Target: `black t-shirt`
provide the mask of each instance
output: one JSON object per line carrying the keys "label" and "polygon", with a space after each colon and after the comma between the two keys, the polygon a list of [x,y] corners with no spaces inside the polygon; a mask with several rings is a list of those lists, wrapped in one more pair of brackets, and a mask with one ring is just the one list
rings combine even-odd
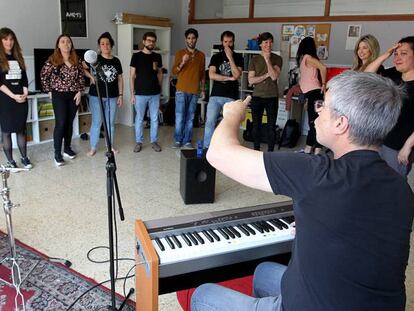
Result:
{"label": "black t-shirt", "polygon": [[[118,58],[114,57],[111,59],[107,59],[99,55],[97,61],[99,65],[98,74],[99,82],[98,82],[100,94],[103,98],[110,97],[119,97],[118,76],[123,73],[121,64]],[[97,96],[96,85],[92,84],[91,85],[89,90],[89,94],[93,96]],[[106,89],[105,84],[103,79],[105,79],[107,83],[108,87],[108,96],[106,93]],[[99,70],[102,69],[102,71]]]}
{"label": "black t-shirt", "polygon": [[[214,96],[227,97],[234,99],[238,99],[240,97],[239,93],[238,82],[237,80],[235,81],[213,81],[213,85],[212,90],[210,96]],[[225,76],[232,77],[232,75],[230,63],[225,53],[224,52],[220,52],[213,55],[210,61],[209,67],[213,65],[216,69],[216,73]],[[237,67],[243,68],[244,63],[243,58],[240,53],[233,52],[233,58],[235,63]]]}
{"label": "black t-shirt", "polygon": [[[18,94],[23,94],[23,87],[28,87],[28,81],[27,74],[25,70],[21,68],[17,60],[11,55],[6,54],[9,66],[9,71],[0,71],[0,86],[3,85],[7,86],[13,93]],[[5,94],[1,90],[0,93]]]}
{"label": "black t-shirt", "polygon": [[282,279],[281,291],[284,310],[289,311],[314,310],[357,311],[368,310],[395,311],[404,311],[406,299],[404,281],[410,246],[410,235],[414,212],[414,196],[407,182],[383,161],[375,151],[360,150],[347,153],[335,161],[326,156],[313,156],[290,153],[264,153],[264,162],[267,175],[274,193],[290,196],[293,200],[296,225],[296,236],[294,241],[291,261]]}
{"label": "black t-shirt", "polygon": [[162,68],[162,60],[161,56],[157,53],[153,52],[149,54],[143,53],[142,51],[134,53],[131,60],[130,66],[136,68],[135,89],[135,95],[155,95],[160,94],[160,86],[157,75],[159,68]]}
{"label": "black t-shirt", "polygon": [[390,132],[387,136],[384,142],[384,145],[395,150],[400,150],[403,146],[408,137],[414,132],[414,80],[405,82],[402,79],[402,74],[395,69],[393,66],[392,68],[385,70],[381,73],[384,76],[389,78],[394,81],[395,84],[399,85],[403,85],[405,89],[406,95],[403,99],[403,104],[399,118],[396,125]]}

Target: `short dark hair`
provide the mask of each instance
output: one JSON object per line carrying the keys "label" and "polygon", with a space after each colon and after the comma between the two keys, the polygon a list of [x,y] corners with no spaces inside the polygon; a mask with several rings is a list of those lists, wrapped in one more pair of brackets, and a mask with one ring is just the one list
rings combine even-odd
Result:
{"label": "short dark hair", "polygon": [[98,38],[97,42],[99,46],[100,42],[100,40],[103,39],[108,39],[110,43],[111,47],[112,48],[115,44],[115,43],[110,33],[109,32],[105,32]]}
{"label": "short dark hair", "polygon": [[233,40],[234,42],[235,38],[235,34],[231,31],[224,31],[221,35],[221,41],[223,41],[224,37],[231,37]]}
{"label": "short dark hair", "polygon": [[274,41],[273,36],[272,34],[268,32],[264,32],[259,35],[258,42],[259,45],[264,41],[271,39],[273,41]]}
{"label": "short dark hair", "polygon": [[157,41],[157,36],[155,32],[151,31],[144,33],[143,38],[144,41],[145,39],[146,41],[147,37],[155,38]]}
{"label": "short dark hair", "polygon": [[409,44],[412,50],[414,51],[414,36],[408,36],[403,38],[397,43],[405,43]]}
{"label": "short dark hair", "polygon": [[197,30],[193,28],[190,28],[186,30],[185,33],[185,35],[186,39],[189,34],[193,34],[197,39],[198,37],[198,32]]}

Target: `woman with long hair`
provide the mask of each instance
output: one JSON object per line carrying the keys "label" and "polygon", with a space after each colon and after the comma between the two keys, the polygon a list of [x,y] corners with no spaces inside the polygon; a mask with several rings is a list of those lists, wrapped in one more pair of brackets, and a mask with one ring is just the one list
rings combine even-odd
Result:
{"label": "woman with long hair", "polygon": [[16,132],[17,140],[17,144],[21,154],[21,162],[24,167],[30,169],[32,165],[27,155],[26,127],[26,123],[28,112],[28,105],[27,101],[28,91],[28,82],[25,65],[20,46],[15,34],[10,28],[0,28],[0,35],[1,42],[0,47],[0,124],[2,131],[3,147],[7,160],[7,166],[11,168],[17,168],[17,164],[12,155],[12,143],[11,134]]}
{"label": "woman with long hair", "polygon": [[[89,92],[89,105],[92,117],[92,121],[90,131],[90,149],[87,155],[93,157],[96,153],[102,121],[100,104],[97,91],[97,83],[99,88],[99,92],[102,98],[104,109],[105,118],[112,147],[113,145],[115,130],[115,122],[117,107],[121,106],[123,102],[123,73],[121,64],[118,58],[112,55],[112,49],[114,45],[114,41],[109,32],[104,32],[98,39],[98,44],[100,52],[97,60],[104,75],[98,75],[99,81],[97,82],[91,79],[94,83],[91,84]],[[113,152],[117,152],[116,148],[112,148]],[[107,87],[104,86],[106,81]]]}
{"label": "woman with long hair", "polygon": [[81,96],[85,86],[84,70],[82,64],[75,51],[72,40],[69,35],[62,34],[57,39],[54,52],[49,58],[41,70],[41,80],[43,90],[51,96],[55,118],[54,139],[54,148],[55,152],[54,159],[57,167],[65,164],[62,154],[62,141],[64,144],[63,152],[65,157],[72,159],[76,158],[76,153],[72,150],[71,145],[73,130],[73,121],[76,115],[77,110],[81,100]]}
{"label": "woman with long hair", "polygon": [[[371,34],[366,34],[368,35],[361,36],[357,42],[354,49],[354,53],[352,70],[359,71],[363,72],[369,64],[373,62],[374,60],[378,58],[380,52],[380,48],[378,40]],[[382,65],[378,70],[383,70]]]}
{"label": "woman with long hair", "polygon": [[321,151],[322,146],[317,142],[314,122],[318,115],[315,109],[315,101],[323,100],[325,91],[326,75],[327,70],[325,65],[319,60],[314,39],[310,37],[306,37],[300,42],[297,53],[296,60],[300,70],[300,79],[299,84],[302,91],[305,95],[307,102],[308,121],[309,127],[305,148],[302,152],[309,154],[313,153],[318,155]]}
{"label": "woman with long hair", "polygon": [[401,110],[400,116],[395,126],[387,136],[380,150],[380,155],[388,164],[391,167],[406,178],[411,169],[414,156],[412,152],[414,145],[414,36],[410,36],[401,39],[399,42],[391,47],[368,66],[365,71],[370,72],[376,72],[383,62],[384,62],[393,55],[393,61],[394,67],[384,70],[382,75],[391,79],[397,84],[402,86],[405,90],[405,95],[403,98],[403,106]]}

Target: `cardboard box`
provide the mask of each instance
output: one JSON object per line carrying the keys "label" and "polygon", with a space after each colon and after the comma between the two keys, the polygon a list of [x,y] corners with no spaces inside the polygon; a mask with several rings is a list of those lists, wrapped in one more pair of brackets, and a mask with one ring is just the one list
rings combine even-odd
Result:
{"label": "cardboard box", "polygon": [[52,119],[50,120],[39,121],[39,135],[40,141],[43,141],[53,139],[53,133],[55,124],[55,120]]}
{"label": "cardboard box", "polygon": [[79,133],[89,133],[91,125],[91,114],[86,114],[84,115],[80,115],[79,118]]}

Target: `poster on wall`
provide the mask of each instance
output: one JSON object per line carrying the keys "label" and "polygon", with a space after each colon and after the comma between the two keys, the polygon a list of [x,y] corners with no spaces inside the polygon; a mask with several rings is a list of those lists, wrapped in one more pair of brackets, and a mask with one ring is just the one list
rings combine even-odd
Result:
{"label": "poster on wall", "polygon": [[361,35],[361,30],[362,26],[360,25],[348,25],[346,44],[345,50],[353,50],[356,44],[356,43]]}
{"label": "poster on wall", "polygon": [[86,4],[86,0],[60,0],[61,29],[61,33],[68,34],[72,37],[87,38],[87,19]]}
{"label": "poster on wall", "polygon": [[281,35],[282,41],[286,41],[289,42],[289,54],[290,58],[295,58],[296,56],[299,45],[302,39],[306,37],[312,37],[315,41],[317,49],[317,53],[318,57],[322,60],[327,60],[329,53],[329,46],[330,30],[331,24],[283,24],[282,27],[282,33]]}

